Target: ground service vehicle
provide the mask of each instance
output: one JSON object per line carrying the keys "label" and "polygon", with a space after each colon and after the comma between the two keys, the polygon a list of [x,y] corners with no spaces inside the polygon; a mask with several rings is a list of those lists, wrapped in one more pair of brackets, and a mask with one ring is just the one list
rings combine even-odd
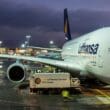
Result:
{"label": "ground service vehicle", "polygon": [[74,78],[69,74],[71,73],[37,73],[31,76],[29,81],[30,85],[30,92],[39,92],[37,91],[46,92],[61,92],[63,90],[71,90],[71,91],[75,88],[80,88],[80,80],[78,78]]}

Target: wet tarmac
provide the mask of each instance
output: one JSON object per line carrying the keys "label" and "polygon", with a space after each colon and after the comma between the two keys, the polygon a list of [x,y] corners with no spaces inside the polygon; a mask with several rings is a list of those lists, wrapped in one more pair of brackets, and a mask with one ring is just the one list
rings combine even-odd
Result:
{"label": "wet tarmac", "polygon": [[50,95],[46,95],[30,94],[29,89],[25,89],[21,90],[17,89],[18,85],[19,84],[14,84],[9,81],[6,77],[3,76],[7,75],[4,73],[2,74],[0,74],[0,110],[96,110],[100,109],[101,110],[110,110],[110,88],[108,89],[100,89],[94,88],[96,89],[87,88],[83,88],[81,93],[69,95],[71,96],[67,98],[66,99],[59,94],[55,95],[56,94]]}
{"label": "wet tarmac", "polygon": [[60,94],[58,95],[46,95],[30,94],[28,89],[24,90],[19,90],[16,88],[17,86],[12,84],[12,83],[7,80],[3,79],[0,79],[0,110],[98,110],[96,109],[105,110],[109,110],[110,108],[110,90],[104,90],[94,89],[82,90],[84,91],[80,94],[74,94],[70,96],[70,97],[66,99],[61,96]]}

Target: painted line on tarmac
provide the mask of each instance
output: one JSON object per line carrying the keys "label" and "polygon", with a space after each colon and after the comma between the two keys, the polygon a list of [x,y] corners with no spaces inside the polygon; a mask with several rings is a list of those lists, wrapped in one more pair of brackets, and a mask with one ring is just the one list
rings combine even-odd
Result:
{"label": "painted line on tarmac", "polygon": [[99,89],[95,89],[95,91],[101,95],[103,96],[96,96],[96,98],[100,100],[103,104],[110,104],[110,96],[106,94],[100,90]]}

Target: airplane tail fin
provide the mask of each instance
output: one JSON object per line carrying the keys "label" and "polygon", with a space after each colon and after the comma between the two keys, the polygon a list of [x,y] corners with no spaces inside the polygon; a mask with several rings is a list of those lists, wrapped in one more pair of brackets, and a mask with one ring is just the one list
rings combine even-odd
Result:
{"label": "airplane tail fin", "polygon": [[72,39],[71,36],[69,23],[68,16],[67,8],[65,8],[64,11],[64,28],[65,38],[67,41]]}

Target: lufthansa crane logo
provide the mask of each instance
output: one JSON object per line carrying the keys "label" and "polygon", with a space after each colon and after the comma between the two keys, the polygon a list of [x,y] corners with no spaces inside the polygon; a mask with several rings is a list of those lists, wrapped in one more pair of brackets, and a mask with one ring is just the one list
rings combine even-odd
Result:
{"label": "lufthansa crane logo", "polygon": [[36,78],[35,81],[36,84],[40,84],[41,83],[41,79],[40,78]]}
{"label": "lufthansa crane logo", "polygon": [[89,54],[93,54],[93,55],[97,54],[98,48],[99,48],[99,44],[98,43],[96,44],[89,44],[91,45],[87,44],[83,43],[83,44],[79,46],[78,52],[79,54],[82,53]]}

